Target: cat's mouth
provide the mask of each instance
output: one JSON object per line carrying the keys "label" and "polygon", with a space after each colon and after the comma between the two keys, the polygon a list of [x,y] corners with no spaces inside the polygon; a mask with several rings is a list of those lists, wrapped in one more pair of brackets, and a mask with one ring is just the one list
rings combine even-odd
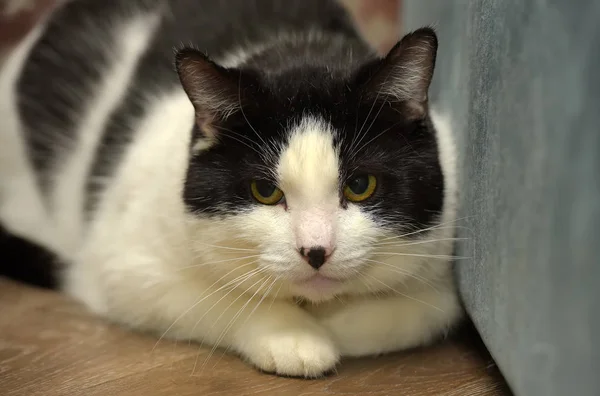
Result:
{"label": "cat's mouth", "polygon": [[299,286],[310,289],[322,291],[329,290],[338,286],[343,282],[342,280],[325,276],[317,273],[309,277],[295,282]]}

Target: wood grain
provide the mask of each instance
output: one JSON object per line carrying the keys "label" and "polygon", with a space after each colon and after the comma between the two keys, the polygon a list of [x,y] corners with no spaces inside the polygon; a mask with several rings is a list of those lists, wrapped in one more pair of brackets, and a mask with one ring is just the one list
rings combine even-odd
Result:
{"label": "wood grain", "polygon": [[8,396],[103,395],[301,395],[425,395],[448,396],[503,395],[507,392],[497,372],[472,344],[457,340],[447,341],[434,347],[370,359],[347,360],[342,363],[337,374],[325,379],[309,380],[282,378],[258,372],[235,357],[218,352],[203,366],[210,350],[192,344],[163,340],[153,351],[157,337],[137,333],[106,322],[89,314],[80,306],[59,293],[27,287],[0,277],[0,395]]}

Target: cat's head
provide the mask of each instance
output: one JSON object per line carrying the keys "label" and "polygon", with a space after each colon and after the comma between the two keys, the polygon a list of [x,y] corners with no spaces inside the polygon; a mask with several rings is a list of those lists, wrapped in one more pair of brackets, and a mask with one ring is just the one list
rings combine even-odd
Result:
{"label": "cat's head", "polygon": [[328,300],[336,295],[384,291],[410,279],[417,279],[427,270],[433,276],[447,270],[446,260],[428,263],[429,257],[447,254],[449,244],[435,239],[448,239],[449,233],[422,231],[440,224],[445,205],[445,185],[435,131],[429,115],[427,95],[434,69],[437,41],[435,33],[426,27],[404,37],[385,57],[356,62],[349,50],[341,51],[336,64],[316,59],[302,60],[291,55],[287,66],[274,66],[263,58],[265,69],[221,67],[196,50],[183,50],[177,56],[177,67],[182,84],[196,110],[196,125],[191,146],[192,152],[183,196],[190,213],[194,244],[204,263],[218,276],[234,284],[244,281],[243,288],[265,293],[292,295],[315,301]]}

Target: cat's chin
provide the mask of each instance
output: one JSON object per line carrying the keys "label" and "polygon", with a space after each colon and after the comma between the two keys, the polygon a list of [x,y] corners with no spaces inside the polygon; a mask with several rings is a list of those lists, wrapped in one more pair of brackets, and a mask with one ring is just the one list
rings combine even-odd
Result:
{"label": "cat's chin", "polygon": [[344,282],[343,280],[332,278],[320,274],[316,274],[307,278],[293,282],[294,288],[297,294],[311,301],[318,302],[328,300],[334,297],[341,288]]}

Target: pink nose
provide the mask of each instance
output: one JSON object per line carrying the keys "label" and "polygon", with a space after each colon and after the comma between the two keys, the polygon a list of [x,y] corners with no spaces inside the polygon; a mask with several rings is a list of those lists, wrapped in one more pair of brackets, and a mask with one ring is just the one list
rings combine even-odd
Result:
{"label": "pink nose", "polygon": [[317,270],[325,263],[332,253],[332,249],[328,249],[321,246],[312,246],[314,247],[306,248],[303,247],[299,249],[299,252],[302,256],[313,268]]}

